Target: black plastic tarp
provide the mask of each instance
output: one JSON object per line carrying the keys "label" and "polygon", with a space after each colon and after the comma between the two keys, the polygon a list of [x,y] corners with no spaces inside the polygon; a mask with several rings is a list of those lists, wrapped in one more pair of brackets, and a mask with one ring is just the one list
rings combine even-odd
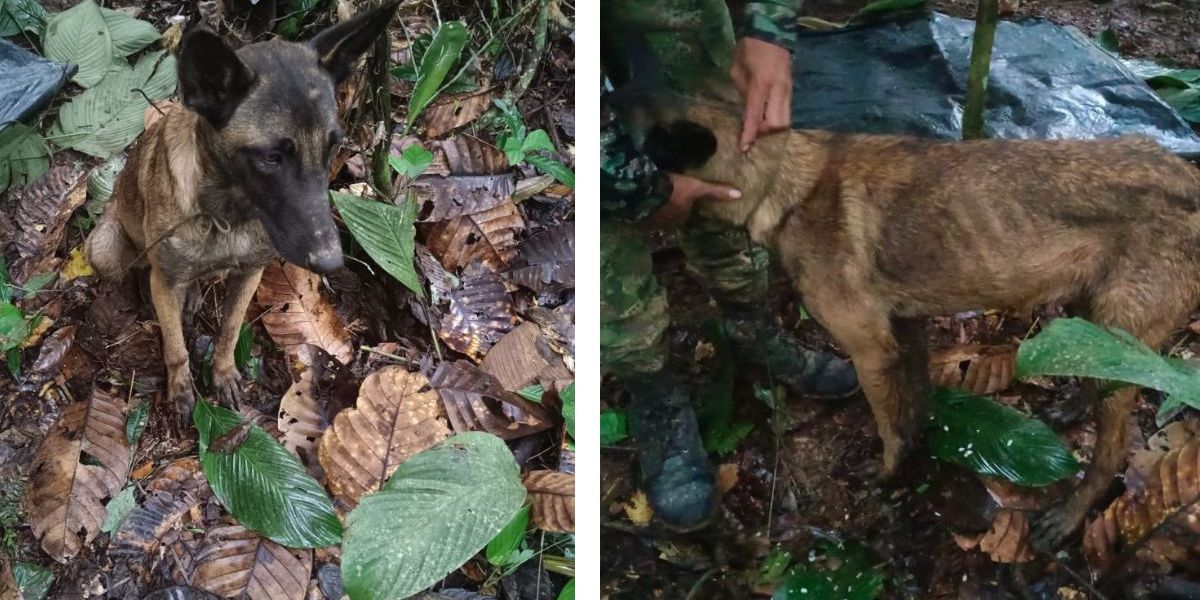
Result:
{"label": "black plastic tarp", "polygon": [[23,120],[48,103],[63,83],[75,73],[77,66],[60,63],[40,57],[4,39],[0,39],[0,128],[9,123]]}
{"label": "black plastic tarp", "polygon": [[[902,133],[928,137],[959,138],[974,22],[937,13],[918,13],[889,20],[825,32],[802,32],[794,54],[793,122],[796,127],[872,133]],[[1117,58],[1109,54],[1077,30],[1060,27],[1039,18],[999,22],[989,77],[985,135],[995,138],[1091,138],[1138,134],[1148,136],[1172,151],[1193,158],[1200,157],[1200,140],[1187,123]]]}

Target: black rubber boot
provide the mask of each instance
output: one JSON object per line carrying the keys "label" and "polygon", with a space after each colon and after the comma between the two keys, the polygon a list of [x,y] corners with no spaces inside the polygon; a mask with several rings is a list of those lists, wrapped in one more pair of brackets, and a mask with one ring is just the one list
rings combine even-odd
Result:
{"label": "black rubber boot", "polygon": [[703,445],[695,415],[687,394],[680,380],[662,373],[626,382],[633,396],[629,411],[631,432],[638,446],[643,488],[655,513],[664,525],[676,530],[690,530],[703,527],[715,513],[717,501],[714,473]]}
{"label": "black rubber boot", "polygon": [[853,365],[848,361],[828,352],[807,348],[775,322],[773,317],[765,314],[751,314],[727,318],[726,323],[728,333],[735,347],[739,360],[766,369],[774,379],[782,383],[794,392],[805,396],[823,399],[839,399],[848,397],[858,392],[860,387]]}

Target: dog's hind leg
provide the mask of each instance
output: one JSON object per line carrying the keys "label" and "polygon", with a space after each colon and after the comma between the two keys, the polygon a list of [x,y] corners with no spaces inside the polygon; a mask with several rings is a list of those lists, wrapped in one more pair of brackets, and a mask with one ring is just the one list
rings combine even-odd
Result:
{"label": "dog's hind leg", "polygon": [[[1196,299],[1196,291],[1174,271],[1165,274],[1152,268],[1127,268],[1120,273],[1132,273],[1130,277],[1116,278],[1092,298],[1088,311],[1097,325],[1123,329],[1156,351],[1165,343],[1174,327],[1186,318]],[[1090,507],[1103,495],[1125,462],[1129,447],[1129,422],[1137,393],[1137,387],[1125,387],[1112,393],[1100,403],[1098,430],[1093,460],[1087,468],[1082,482],[1065,502],[1047,511],[1034,525],[1034,542],[1042,549],[1056,548],[1082,523]]]}
{"label": "dog's hind leg", "polygon": [[138,249],[126,234],[118,218],[118,211],[114,199],[106,208],[94,228],[89,234],[85,243],[85,251],[88,261],[100,276],[105,279],[119,279],[138,260]]}
{"label": "dog's hind leg", "polygon": [[241,395],[241,375],[235,366],[234,351],[246,310],[258,286],[263,270],[259,267],[231,274],[227,280],[227,289],[220,330],[215,342],[212,372],[213,385],[219,400],[224,404],[236,409]]}

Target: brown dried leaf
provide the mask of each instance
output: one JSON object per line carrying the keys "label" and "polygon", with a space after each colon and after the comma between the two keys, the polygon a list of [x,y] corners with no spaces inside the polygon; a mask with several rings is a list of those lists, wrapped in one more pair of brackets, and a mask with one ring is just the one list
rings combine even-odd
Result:
{"label": "brown dried leaf", "polygon": [[511,269],[507,274],[509,279],[536,292],[555,292],[574,287],[574,270],[575,240],[574,223],[564,223],[547,229],[533,235],[518,246],[516,258]]}
{"label": "brown dried leaf", "polygon": [[304,599],[312,566],[312,552],[308,549],[290,549],[279,545],[239,525],[225,525],[208,530],[190,566],[189,584],[228,598],[243,598],[250,600]]}
{"label": "brown dried leaf", "polygon": [[999,509],[988,532],[979,539],[979,549],[988,554],[994,562],[1005,564],[1027,562],[1034,558],[1030,545],[1030,528],[1028,520],[1024,513],[1016,510],[1006,509]]}
{"label": "brown dried leaf", "polygon": [[290,359],[312,364],[313,358],[305,345],[310,344],[320,347],[343,363],[349,362],[354,358],[349,335],[344,324],[331,305],[319,291],[320,277],[298,266],[282,261],[275,261],[265,269],[256,296],[257,303],[267,311],[261,318],[270,336],[287,351]]}
{"label": "brown dried leaf", "polygon": [[539,325],[548,344],[565,359],[569,362],[568,366],[573,369],[574,345],[575,334],[574,329],[574,304],[573,300],[553,310],[538,306],[531,307],[524,312],[526,317]]}
{"label": "brown dried leaf", "polygon": [[418,217],[419,222],[435,222],[488,211],[511,201],[515,180],[512,175],[496,175],[468,176],[457,175],[448,177],[424,176],[413,180],[410,186],[422,207]]}
{"label": "brown dried leaf", "polygon": [[429,284],[432,304],[439,304],[450,297],[450,293],[457,285],[457,278],[453,277],[423,245],[417,244],[415,250],[418,260],[418,265]]}
{"label": "brown dried leaf", "polygon": [[466,361],[443,362],[437,369],[430,381],[441,399],[454,431],[458,433],[474,430],[483,430],[507,440],[526,436],[548,429],[554,425],[547,410],[542,405],[530,402],[503,389],[495,378]]}
{"label": "brown dried leaf", "polygon": [[930,375],[932,383],[939,386],[952,387],[976,394],[992,394],[1008,388],[1014,379],[1016,362],[1016,346],[988,346],[976,344],[969,344],[961,346],[936,350],[930,354]]}
{"label": "brown dried leaf", "polygon": [[317,456],[318,445],[321,437],[329,425],[324,408],[317,402],[313,369],[305,369],[300,376],[285,393],[281,400],[278,412],[278,428],[282,434],[281,443],[290,451],[297,455],[305,465],[311,475],[318,480],[322,479],[322,473]]}
{"label": "brown dried leaf", "polygon": [[547,470],[527,472],[522,477],[522,482],[526,487],[531,504],[531,520],[539,529],[552,532],[573,533],[575,524],[575,478],[573,474]]}
{"label": "brown dried leaf", "polygon": [[429,138],[438,138],[473,121],[484,113],[490,107],[492,96],[492,90],[486,89],[481,91],[468,94],[462,94],[441,99],[424,110],[422,119],[425,129],[425,136]]}
{"label": "brown dried leaf", "polygon": [[475,260],[480,260],[495,271],[507,266],[516,253],[516,234],[524,228],[524,222],[516,206],[509,201],[488,210],[435,223],[429,229],[426,244],[430,251],[439,258],[444,267],[451,270],[463,267]]}
{"label": "brown dried leaf", "polygon": [[540,328],[534,323],[526,322],[504,336],[484,357],[480,365],[482,370],[495,377],[504,389],[515,392],[540,381],[559,381],[572,379],[572,374],[565,366],[560,356],[552,352],[543,351],[539,348]]}
{"label": "brown dried leaf", "polygon": [[445,163],[448,172],[457,175],[490,175],[508,172],[510,168],[505,155],[500,149],[477,138],[471,136],[459,135],[447,140],[437,142],[437,146],[444,155]]}
{"label": "brown dried leaf", "polygon": [[397,365],[376,370],[363,381],[355,408],[342,411],[320,439],[319,460],[327,475],[329,488],[340,501],[353,508],[363,495],[377,490],[404,460],[449,436],[449,431],[441,418],[441,407],[425,376],[418,373],[411,373]]}
{"label": "brown dried leaf", "polygon": [[31,275],[56,270],[60,261],[54,255],[65,234],[66,225],[70,216],[86,199],[87,171],[70,164],[54,166],[36,181],[17,193],[19,202],[15,219],[16,233],[15,245],[18,257],[12,264],[10,274],[14,283],[24,284]]}
{"label": "brown dried leaf", "polygon": [[39,446],[34,457],[33,468],[24,502],[32,532],[41,540],[43,549],[57,561],[64,562],[77,554],[85,543],[90,543],[100,531],[106,512],[106,503],[124,486],[130,468],[130,449],[125,437],[126,406],[121,398],[95,387],[89,401],[70,404]]}
{"label": "brown dried leaf", "polygon": [[169,531],[182,529],[185,516],[202,501],[210,497],[211,492],[197,458],[185,458],[174,461],[159,471],[145,486],[147,494],[142,503],[133,509],[121,526],[109,547],[110,556],[138,557],[157,556],[159,546]]}
{"label": "brown dried leaf", "polygon": [[479,272],[464,275],[459,289],[451,292],[449,309],[439,328],[439,335],[450,348],[474,358],[478,359],[514,327],[517,321],[512,305],[512,299],[500,277],[495,273],[479,270]]}
{"label": "brown dried leaf", "polygon": [[1194,440],[1165,454],[1158,462],[1141,491],[1130,489],[1110,504],[1099,517],[1086,525],[1083,547],[1085,556],[1094,568],[1104,569],[1122,555],[1132,555],[1156,565],[1164,571],[1176,565],[1197,575],[1197,557],[1200,552],[1200,440]]}

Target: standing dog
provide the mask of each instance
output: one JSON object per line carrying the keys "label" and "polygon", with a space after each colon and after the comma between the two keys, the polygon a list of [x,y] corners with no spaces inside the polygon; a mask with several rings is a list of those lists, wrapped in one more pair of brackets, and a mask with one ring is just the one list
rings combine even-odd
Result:
{"label": "standing dog", "polygon": [[328,202],[328,167],[343,135],[336,120],[334,86],[350,74],[361,55],[383,34],[399,2],[394,1],[322,32],[305,44],[277,40],[249,45],[235,52],[211,31],[193,30],[183,41],[178,61],[179,91],[184,109],[169,113],[144,134],[115,183],[114,193],[86,246],[88,259],[102,276],[116,279],[133,266],[150,265],[150,291],[162,334],[169,398],[183,424],[189,421],[195,397],[182,328],[181,311],[189,284],[198,278],[227,272],[229,285],[220,330],[216,337],[212,373],[218,399],[226,405],[238,404],[241,379],[232,357],[243,315],[259,283],[263,268],[275,255],[323,274],[339,269],[343,263],[339,237]]}
{"label": "standing dog", "polygon": [[[761,137],[747,155],[738,150],[739,110],[725,91],[717,99],[695,98],[681,114],[639,117],[662,123],[650,129],[644,149],[665,169],[740,187],[743,200],[705,205],[706,213],[747,227],[754,240],[771,248],[803,297],[806,308],[852,357],[883,442],[883,477],[892,476],[925,423],[923,403],[929,384],[923,318],[981,308],[1028,310],[1039,304],[1063,304],[1100,325],[1122,328],[1157,349],[1200,301],[1200,170],[1146,139],[948,142],[896,136],[851,135],[799,130]],[[1075,494],[1038,521],[1037,542],[1054,547],[1076,528],[1122,466],[1127,450],[1127,422],[1137,390],[1128,387],[1103,400],[1095,456]],[[678,99],[651,102],[658,107],[679,106]]]}

